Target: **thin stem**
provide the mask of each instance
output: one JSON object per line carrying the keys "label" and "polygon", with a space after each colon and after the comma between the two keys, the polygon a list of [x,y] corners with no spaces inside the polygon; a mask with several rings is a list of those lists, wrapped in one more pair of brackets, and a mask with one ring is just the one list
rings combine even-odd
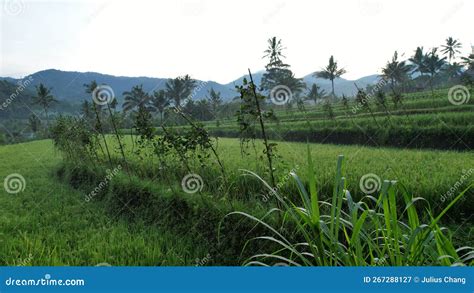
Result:
{"label": "thin stem", "polygon": [[258,116],[264,142],[266,150],[266,153],[269,165],[272,187],[275,187],[276,185],[273,172],[272,154],[272,150],[268,142],[268,140],[266,134],[261,110],[260,105],[256,91],[256,89],[250,69],[248,69],[249,74],[251,83],[251,86],[255,100],[256,105],[257,109],[257,114]]}

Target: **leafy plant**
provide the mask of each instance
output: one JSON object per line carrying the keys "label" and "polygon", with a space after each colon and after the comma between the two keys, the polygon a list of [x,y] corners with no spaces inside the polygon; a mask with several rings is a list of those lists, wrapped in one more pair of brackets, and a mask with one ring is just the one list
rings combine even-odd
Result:
{"label": "leafy plant", "polygon": [[[106,138],[104,133],[104,129],[103,124],[101,119],[102,109],[102,105],[98,105],[97,103],[93,102],[92,105],[95,115],[96,120],[95,121],[94,130],[101,134],[107,155],[109,162],[109,163],[112,167],[112,160],[111,155]],[[98,86],[97,81],[93,81],[89,84],[84,84],[86,94],[94,94]],[[100,143],[100,147],[102,147]]]}
{"label": "leafy plant", "polygon": [[43,108],[45,114],[46,124],[47,126],[49,117],[48,114],[48,110],[51,106],[53,103],[57,103],[58,102],[52,94],[51,92],[52,88],[48,88],[43,84],[42,83],[38,85],[40,86],[36,86],[36,96],[33,97],[33,103],[39,105]]}
{"label": "leafy plant", "polygon": [[[290,201],[293,197],[274,192],[283,209],[272,209],[265,218],[259,218],[244,212],[234,212],[227,215],[240,215],[255,221],[257,225],[264,225],[269,233],[250,240],[268,242],[275,246],[275,250],[254,255],[245,262],[246,265],[271,265],[284,263],[288,265],[301,266],[395,266],[408,265],[412,266],[429,265],[473,265],[474,248],[468,247],[454,248],[450,231],[439,225],[440,219],[473,186],[472,184],[452,200],[437,217],[432,214],[428,206],[424,215],[417,208],[425,199],[411,196],[402,189],[403,206],[399,206],[395,181],[384,181],[378,198],[367,196],[357,203],[346,188],[346,181],[342,174],[343,155],[338,158],[332,199],[323,201],[317,190],[314,168],[308,145],[308,165],[307,176],[309,184],[309,192],[297,174],[291,173],[299,188],[300,202]],[[284,221],[281,228],[265,219],[275,213],[282,214]],[[261,180],[266,187],[273,188],[256,174],[249,172]],[[427,218],[427,223],[421,222]]]}
{"label": "leafy plant", "polygon": [[[261,107],[261,103],[265,98],[264,96],[257,94],[256,85],[254,84],[252,75],[249,68],[250,83],[244,78],[242,86],[236,86],[236,89],[239,91],[241,100],[241,108],[237,113],[241,136],[241,147],[242,145],[242,140],[249,139],[243,135],[254,129],[253,121],[258,121],[260,128],[265,148],[264,153],[266,156],[268,164],[268,171],[270,175],[270,181],[272,186],[276,186],[273,163],[274,151],[277,144],[269,141],[267,136],[264,119],[269,118],[273,116],[273,111],[264,112]],[[255,133],[253,130],[251,139],[255,139]]]}
{"label": "leafy plant", "polygon": [[173,79],[169,79],[165,86],[166,88],[166,94],[174,103],[175,107],[180,107],[183,100],[190,96],[193,90],[196,86],[196,81],[188,75],[184,75],[186,76],[178,77]]}
{"label": "leafy plant", "polygon": [[329,62],[327,66],[320,71],[314,73],[314,77],[320,78],[327,79],[331,81],[332,90],[331,93],[334,98],[335,96],[334,81],[335,79],[340,77],[347,72],[344,68],[339,68],[338,65],[337,61],[335,61],[333,56],[329,57]]}
{"label": "leafy plant", "polygon": [[34,114],[30,115],[30,116],[28,120],[28,123],[33,133],[35,134],[40,130],[41,124],[41,120]]}

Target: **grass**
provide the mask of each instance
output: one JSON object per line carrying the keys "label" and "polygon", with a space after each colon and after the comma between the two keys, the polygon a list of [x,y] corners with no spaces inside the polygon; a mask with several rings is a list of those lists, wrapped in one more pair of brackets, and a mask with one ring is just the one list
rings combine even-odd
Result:
{"label": "grass", "polygon": [[[379,265],[383,266],[460,265],[474,265],[474,248],[468,247],[454,248],[451,232],[438,225],[441,218],[464,194],[472,185],[459,193],[445,208],[439,215],[431,215],[426,225],[420,220],[419,205],[420,199],[403,192],[404,208],[401,215],[397,206],[395,181],[384,181],[379,197],[367,197],[360,201],[355,202],[346,188],[342,170],[342,155],[338,160],[332,198],[327,201],[319,201],[311,155],[308,147],[308,158],[307,178],[309,182],[309,193],[296,173],[291,173],[297,183],[301,199],[297,202],[292,201],[286,196],[273,192],[284,210],[274,209],[285,219],[296,228],[290,231],[276,227],[246,212],[235,212],[228,215],[242,215],[267,228],[268,234],[257,237],[252,241],[269,242],[277,246],[277,250],[256,254],[247,260],[247,265],[267,265],[326,266],[370,266]],[[269,190],[273,188],[259,177]],[[301,239],[296,243],[291,239]]]}
{"label": "grass", "polygon": [[[122,162],[116,139],[109,135],[107,139],[114,158],[112,164],[89,164],[85,158],[65,163],[48,140],[0,147],[0,179],[12,173],[20,173],[26,180],[26,190],[14,195],[0,189],[1,230],[0,265],[94,265],[105,263],[112,265],[193,265],[206,258],[206,265],[219,264],[239,265],[248,256],[248,264],[272,264],[276,261],[297,265],[449,265],[466,260],[455,248],[474,244],[472,217],[474,213],[474,191],[469,189],[448,211],[449,203],[473,181],[473,174],[463,179],[462,175],[474,168],[472,152],[363,147],[355,145],[310,144],[308,156],[306,143],[278,141],[276,164],[278,190],[274,196],[256,176],[244,176],[244,172],[253,172],[265,179],[268,175],[261,158],[264,154],[261,141],[256,140],[254,148],[249,144],[248,155],[242,156],[238,138],[219,138],[217,150],[224,164],[229,185],[223,186],[220,169],[211,157],[203,167],[198,159],[200,152],[189,153],[191,171],[201,176],[204,184],[202,192],[192,195],[183,192],[180,181],[188,172],[173,153],[166,155],[167,164],[162,166],[150,146],[140,153],[128,135],[123,136],[127,161],[122,172],[93,200],[86,202],[83,197],[98,186],[106,173],[105,169]],[[436,147],[436,143],[450,143],[453,129],[472,142],[472,104],[455,107],[445,100],[445,91],[437,91],[435,102],[422,95],[409,95],[404,104],[391,118],[396,140],[402,140],[404,132],[411,141],[413,134],[432,135],[422,147]],[[317,106],[308,114],[276,110],[281,124],[271,123],[269,128],[276,138],[283,132],[307,137],[308,125],[304,120],[309,116],[311,128],[328,130],[361,131],[353,125],[379,132],[386,129],[374,129],[372,118],[362,111],[351,120],[344,117],[345,111],[341,105],[335,105],[338,127],[325,118],[325,113]],[[396,188],[389,182],[382,184],[368,197],[360,188],[361,179],[368,174],[377,178],[397,181]],[[225,215],[240,210],[259,224]],[[220,131],[235,131],[235,121],[223,121]],[[334,171],[334,163],[340,154],[345,154],[345,162]],[[248,243],[245,252],[241,254],[246,240],[253,237],[260,239]],[[388,123],[378,108],[377,121]],[[415,235],[420,222],[429,225]],[[285,237],[266,234],[269,229]],[[413,197],[423,197],[414,204],[410,205]],[[273,210],[277,201],[284,210]],[[212,121],[207,123],[208,128],[217,130]],[[449,226],[450,230],[441,229],[441,223]],[[286,221],[281,230],[281,219]],[[434,134],[443,134],[444,140]]]}
{"label": "grass", "polygon": [[[429,114],[451,112],[455,113],[460,112],[472,112],[474,105],[474,101],[471,99],[461,106],[451,104],[448,99],[448,89],[440,89],[435,91],[435,98],[433,100],[429,91],[406,94],[403,101],[403,105],[396,107],[388,95],[386,106],[388,111],[394,116],[404,116],[407,114]],[[299,120],[304,121],[308,119],[313,120],[328,120],[327,114],[323,109],[322,103],[317,105],[306,105],[304,113],[295,107],[287,110],[286,106],[275,107],[275,114],[281,122],[295,121]],[[347,110],[340,101],[333,103],[333,110],[336,118],[343,119],[348,114],[353,114],[352,109],[357,105],[351,99]],[[381,106],[375,104],[375,97],[368,102],[375,115],[385,115],[385,109]],[[229,117],[220,117],[221,126],[235,126],[235,117]],[[353,116],[355,118],[361,118],[369,115],[367,111],[359,109]],[[213,126],[217,123],[214,121],[205,121],[205,125]]]}
{"label": "grass", "polygon": [[[205,179],[204,197],[184,194],[179,188],[179,180],[175,181],[174,187],[157,179],[151,180],[133,175],[132,183],[125,173],[114,179],[104,199],[84,203],[84,197],[97,183],[91,185],[84,181],[82,188],[76,189],[58,178],[55,173],[61,163],[60,155],[54,152],[51,141],[47,140],[0,147],[1,178],[15,172],[25,177],[26,189],[17,195],[7,194],[2,188],[0,197],[2,233],[0,252],[1,265],[95,265],[105,263],[112,265],[196,265],[196,259],[206,258],[212,250],[211,259],[206,265],[227,263],[232,260],[240,260],[240,250],[244,247],[232,235],[242,241],[262,234],[262,230],[236,220],[229,222],[225,219],[225,237],[221,240],[230,249],[219,254],[214,250],[218,242],[216,238],[218,224],[230,209],[226,201],[221,201],[217,190],[209,189],[207,174],[201,174]],[[349,175],[356,170],[366,172],[365,160],[382,169],[390,165],[383,153],[388,152],[387,156],[400,155],[393,159],[398,161],[405,156],[405,166],[412,168],[421,161],[413,162],[414,157],[433,163],[433,170],[450,162],[454,169],[466,163],[466,153],[411,151],[409,157],[397,150],[362,148],[363,161],[354,146],[311,145],[311,154],[316,163],[313,169],[317,175],[320,200],[325,200],[322,186],[326,176],[334,180],[335,173],[327,170],[333,169],[334,160],[340,152],[351,154],[342,172]],[[235,171],[236,178],[243,178],[237,168],[260,170],[258,166],[254,168],[240,159],[237,139],[220,139],[219,151],[225,159],[226,169]],[[296,164],[301,164],[296,173],[304,173],[308,160],[299,154],[307,152],[305,144],[289,143],[279,147],[288,168]],[[237,196],[233,204],[234,210],[246,211],[260,217],[270,206],[258,197],[253,199]],[[138,164],[143,171],[152,165],[153,161],[134,157],[131,164]],[[135,195],[139,202],[131,201],[129,213],[117,200]],[[346,188],[352,189],[358,185],[348,175]],[[204,238],[189,233],[192,224],[196,231],[204,232]],[[460,239],[458,247],[469,244],[470,239]],[[131,158],[130,142],[126,138],[127,156]],[[100,181],[102,177],[96,174],[92,180]],[[163,222],[167,217],[167,226],[153,223]],[[171,210],[164,209],[163,205],[176,207]],[[181,196],[169,191],[175,188]],[[380,177],[393,179],[385,173]],[[246,181],[251,184],[260,185],[255,181]],[[254,236],[247,233],[254,229]],[[267,247],[262,244],[254,244],[259,247]],[[178,214],[186,215],[184,220]],[[326,185],[331,186],[329,178]],[[251,252],[260,251],[254,248]],[[455,218],[459,224],[461,219]]]}
{"label": "grass", "polygon": [[[334,161],[340,154],[344,154],[346,158],[345,170],[347,186],[356,200],[362,198],[365,194],[360,187],[361,178],[367,174],[374,174],[382,180],[383,178],[398,181],[400,185],[414,195],[425,198],[430,204],[433,210],[440,211],[445,207],[446,202],[442,197],[458,182],[462,181],[457,190],[464,188],[474,179],[474,173],[465,180],[461,180],[461,176],[468,170],[474,168],[474,160],[471,152],[462,152],[431,150],[403,150],[392,148],[378,148],[354,146],[342,146],[322,144],[310,144],[311,155],[315,163],[315,172],[318,178],[318,187],[322,194],[330,194],[333,188],[334,168]],[[251,146],[249,149],[250,155],[242,157],[238,139],[226,138],[219,138],[218,143],[218,152],[224,162],[224,166],[232,183],[231,194],[242,200],[254,200],[258,206],[262,204],[260,194],[265,193],[262,189],[262,185],[256,180],[242,176],[242,168],[259,174],[265,173],[264,166],[256,159],[264,153],[261,141],[256,141],[256,156]],[[296,191],[296,185],[286,179],[288,172],[294,168],[298,173],[307,168],[307,159],[300,155],[306,153],[306,143],[284,142],[278,142],[277,153],[279,157],[276,161],[277,181],[282,183],[282,190]],[[136,172],[140,173],[142,177],[159,178],[167,182],[180,182],[181,178],[188,172],[181,167],[179,162],[175,160],[175,165],[170,166],[168,171],[158,169],[159,165],[157,160],[147,156],[140,157],[130,152],[131,146],[130,136],[125,136],[124,140],[128,150],[127,156],[134,165]],[[202,169],[196,160],[192,166],[194,171],[203,178],[205,191],[217,194],[223,193],[219,189],[221,184],[220,171],[215,163]],[[455,206],[445,220],[462,221],[474,213],[474,192],[470,191],[465,198],[461,200],[462,204]],[[113,146],[113,138],[109,143]]]}
{"label": "grass", "polygon": [[105,263],[115,266],[122,265],[194,265],[196,259],[206,257],[208,249],[189,238],[179,237],[170,230],[162,230],[139,221],[131,222],[115,214],[108,213],[107,208],[98,202],[88,203],[84,201],[85,194],[58,180],[54,171],[61,162],[61,158],[54,151],[51,141],[45,140],[0,147],[0,179],[12,173],[19,173],[25,178],[26,186],[24,191],[17,194],[10,194],[0,187],[0,227],[0,265],[80,265],[92,266]]}
{"label": "grass", "polygon": [[[474,149],[474,101],[470,100],[460,105],[452,105],[448,98],[448,89],[440,89],[435,91],[434,100],[429,92],[425,92],[406,94],[402,105],[396,107],[388,96],[385,107],[376,104],[376,98],[369,99],[370,111],[361,107],[351,100],[346,108],[340,101],[333,103],[334,118],[330,120],[322,104],[308,106],[304,111],[295,108],[287,109],[285,105],[280,107],[272,105],[277,119],[266,121],[267,132],[270,139],[285,141],[292,141],[341,144],[348,145],[361,145],[418,149],[469,150]],[[227,117],[223,117],[218,121],[204,121],[203,126],[213,135],[221,137],[239,137],[240,133],[236,117],[226,112]],[[186,130],[190,127],[181,125],[173,127],[179,131]],[[256,131],[255,136],[262,138],[260,132]],[[157,133],[162,134],[161,128],[157,127]],[[122,130],[123,133],[129,133],[129,130]],[[173,120],[172,112],[168,117]],[[184,122],[177,119],[179,125]]]}

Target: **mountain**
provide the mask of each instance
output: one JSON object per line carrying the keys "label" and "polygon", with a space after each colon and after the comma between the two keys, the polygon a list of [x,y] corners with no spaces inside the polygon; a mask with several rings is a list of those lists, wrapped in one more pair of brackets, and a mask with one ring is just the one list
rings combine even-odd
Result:
{"label": "mountain", "polygon": [[[250,81],[250,77],[248,74],[243,76],[225,85],[226,86],[233,89],[238,85],[242,85],[244,77],[245,79],[246,77],[247,81]],[[265,72],[266,71],[263,70],[252,73],[252,78],[256,85],[260,85],[263,75]]]}
{"label": "mountain", "polygon": [[[29,86],[30,90],[40,83],[52,88],[52,93],[57,99],[73,103],[78,103],[85,99],[90,98],[90,95],[86,94],[84,90],[84,84],[89,83],[94,80],[99,84],[107,84],[112,88],[117,99],[121,102],[123,101],[123,92],[128,91],[135,85],[142,85],[145,91],[150,92],[160,89],[164,89],[167,78],[137,77],[114,76],[93,72],[77,72],[63,71],[52,69],[39,71],[27,77],[33,79]],[[197,86],[192,98],[199,99],[204,98],[211,88],[222,93],[223,99],[230,99],[236,96],[236,92],[232,89],[224,85],[211,81],[197,81]],[[20,79],[2,78],[14,83],[22,80]]]}
{"label": "mountain", "polygon": [[[365,89],[367,85],[375,85],[379,79],[379,75],[370,75],[354,80],[347,80],[343,78],[338,78],[334,80],[335,92],[337,96],[341,96],[343,94],[347,96],[354,96],[357,92],[356,83],[359,88]],[[329,80],[314,77],[312,73],[303,77],[303,79],[307,85],[308,89],[310,89],[312,84],[315,83],[328,93],[332,91],[331,81]]]}
{"label": "mountain", "polygon": [[32,100],[33,94],[31,90],[27,89],[30,80],[25,80],[25,82],[17,83],[13,83],[14,80],[10,79],[6,80],[0,80],[0,119],[15,117],[19,117],[24,118],[31,114],[28,105],[30,105]]}
{"label": "mountain", "polygon": [[[347,96],[353,96],[357,93],[357,89],[355,86],[356,83],[359,88],[366,88],[367,85],[373,85],[377,83],[379,79],[379,75],[370,75],[354,80],[347,80],[343,78],[339,78],[335,80],[334,84],[335,88],[335,93],[339,96],[343,94]],[[331,82],[332,81],[320,78],[315,78],[312,73],[302,77],[307,86],[308,91],[311,87],[314,82],[329,94],[331,91]],[[262,70],[251,74],[256,85],[260,85],[263,75],[266,71]],[[245,75],[241,77],[225,85],[225,86],[233,88],[237,85],[241,85],[245,77],[249,81],[249,75]]]}
{"label": "mountain", "polygon": [[[123,92],[128,91],[135,85],[142,85],[145,91],[150,92],[160,89],[164,89],[168,78],[138,77],[115,76],[93,72],[78,72],[64,71],[53,69],[49,69],[34,73],[26,78],[32,81],[28,85],[28,89],[33,91],[35,86],[42,83],[51,88],[54,96],[59,100],[73,104],[77,104],[91,97],[84,90],[84,84],[89,83],[94,80],[101,84],[107,84],[113,89],[116,97],[121,105],[123,101]],[[199,100],[205,97],[211,88],[220,92],[224,101],[228,101],[238,95],[235,89],[235,85],[241,85],[244,77],[249,80],[249,75],[244,75],[231,82],[226,84],[222,84],[212,81],[197,81],[197,86],[193,94],[193,99]],[[364,88],[370,84],[375,84],[378,79],[378,75],[371,75],[355,80],[348,80],[341,78],[335,80],[335,90],[337,95],[344,94],[350,96],[356,94],[355,82],[359,87]],[[313,77],[311,73],[302,78],[306,82],[308,89],[315,82],[328,93],[331,91],[331,81]],[[263,76],[264,70],[252,74],[255,83],[259,85]],[[23,80],[6,77],[1,79],[7,80],[12,83],[17,83]]]}

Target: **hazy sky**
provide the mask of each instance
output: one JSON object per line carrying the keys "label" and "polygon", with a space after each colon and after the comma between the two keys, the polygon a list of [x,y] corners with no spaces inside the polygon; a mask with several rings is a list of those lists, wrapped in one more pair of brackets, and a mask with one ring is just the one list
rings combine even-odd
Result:
{"label": "hazy sky", "polygon": [[380,72],[380,69],[397,49],[400,54],[411,55],[416,47],[421,45],[427,48],[441,45],[447,36],[453,36],[463,43],[463,55],[471,51],[470,45],[474,43],[472,16],[474,5],[472,0],[433,1],[401,0],[355,0],[339,1],[293,0],[289,1],[271,0],[184,0],[126,1],[48,1],[0,0],[0,76],[20,77],[41,70],[52,68],[75,71],[93,71],[115,75],[165,77],[174,77],[188,73],[195,78],[226,83],[246,73],[248,67],[256,71],[264,68],[265,62],[262,58],[268,38],[275,35],[283,40],[287,60],[298,77],[316,71],[325,65],[331,53],[348,72],[344,77],[350,79]]}

